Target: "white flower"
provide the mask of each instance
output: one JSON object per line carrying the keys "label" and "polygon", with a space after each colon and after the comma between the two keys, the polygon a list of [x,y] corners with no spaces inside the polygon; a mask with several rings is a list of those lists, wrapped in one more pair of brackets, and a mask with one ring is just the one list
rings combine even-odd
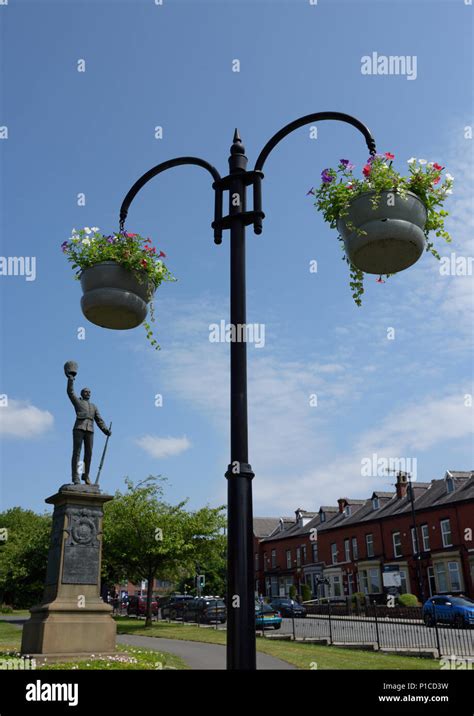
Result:
{"label": "white flower", "polygon": [[446,189],[445,192],[445,194],[452,194],[453,192],[453,190],[451,189]]}
{"label": "white flower", "polygon": [[89,235],[91,233],[91,229],[88,227],[84,227],[84,229],[85,233]]}
{"label": "white flower", "polygon": [[434,166],[434,162],[429,162],[427,165],[427,167],[432,168]]}
{"label": "white flower", "polygon": [[408,161],[407,159],[407,163],[411,165],[415,163],[416,163],[416,159],[415,157],[411,157]]}
{"label": "white flower", "polygon": [[446,173],[445,176],[446,179],[450,181],[453,181],[454,179],[453,175],[449,174],[451,173]]}
{"label": "white flower", "polygon": [[425,159],[420,159],[418,160],[420,165],[422,165],[427,164],[427,160]]}
{"label": "white flower", "polygon": [[82,240],[82,244],[86,245],[90,245],[91,242],[90,239],[86,238]]}
{"label": "white flower", "polygon": [[77,232],[77,231],[74,227],[72,230],[72,234],[76,234]]}
{"label": "white flower", "polygon": [[97,232],[99,231],[99,227],[92,227],[91,230],[93,232]]}

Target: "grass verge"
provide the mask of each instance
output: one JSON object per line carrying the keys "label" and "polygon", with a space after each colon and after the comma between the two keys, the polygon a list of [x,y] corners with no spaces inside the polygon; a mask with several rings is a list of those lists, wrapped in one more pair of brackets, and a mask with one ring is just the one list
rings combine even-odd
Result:
{"label": "grass verge", "polygon": [[[138,670],[183,670],[189,668],[181,658],[168,653],[125,645],[119,645],[120,654],[112,657],[92,658],[86,661],[68,662],[45,665],[37,665],[36,670]],[[0,661],[18,659],[21,642],[21,629],[11,623],[2,621],[0,617]]]}
{"label": "grass verge", "polygon": [[[288,662],[301,669],[332,670],[336,669],[401,670],[435,670],[440,668],[438,660],[408,656],[334,647],[301,642],[279,641],[268,638],[257,638],[257,650]],[[125,617],[116,617],[118,634],[129,634],[222,644],[226,644],[226,631],[205,627],[199,627],[180,623],[154,622],[152,627],[145,628],[144,621]]]}

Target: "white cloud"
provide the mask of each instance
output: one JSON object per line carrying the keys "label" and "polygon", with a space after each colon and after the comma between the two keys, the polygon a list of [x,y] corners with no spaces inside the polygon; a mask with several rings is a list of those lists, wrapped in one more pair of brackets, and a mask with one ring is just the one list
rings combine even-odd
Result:
{"label": "white cloud", "polygon": [[154,458],[163,458],[178,455],[184,452],[190,448],[191,444],[186,435],[180,438],[174,437],[166,437],[164,438],[150,435],[146,435],[135,440],[137,445]]}
{"label": "white cloud", "polygon": [[39,409],[26,401],[8,399],[8,406],[0,407],[0,434],[4,436],[27,439],[41,435],[52,427],[54,420],[53,415],[48,411]]}

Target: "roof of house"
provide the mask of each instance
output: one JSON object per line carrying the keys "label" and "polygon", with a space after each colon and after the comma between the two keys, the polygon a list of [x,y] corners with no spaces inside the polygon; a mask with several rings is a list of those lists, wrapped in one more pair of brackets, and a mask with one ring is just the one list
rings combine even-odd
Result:
{"label": "roof of house", "polygon": [[[321,506],[319,512],[315,513],[300,511],[304,515],[315,515],[312,519],[303,525],[295,519],[289,520],[285,519],[284,528],[269,534],[263,541],[274,541],[284,538],[289,538],[307,534],[316,527],[318,531],[329,530],[347,524],[353,525],[411,512],[411,501],[409,495],[398,498],[396,492],[382,492],[376,491],[366,500],[343,498],[352,508],[351,514],[347,515],[334,506]],[[474,471],[448,471],[443,479],[435,479],[430,482],[412,482],[415,511],[423,510],[468,500],[474,500]],[[446,477],[452,477],[454,484],[454,491],[447,493]],[[379,500],[379,507],[374,510],[372,496],[377,496]],[[321,521],[320,512],[329,513],[325,520]]]}
{"label": "roof of house", "polygon": [[253,532],[256,537],[261,538],[271,535],[280,525],[282,520],[284,524],[289,524],[293,522],[292,518],[287,517],[283,518],[277,517],[253,517]]}

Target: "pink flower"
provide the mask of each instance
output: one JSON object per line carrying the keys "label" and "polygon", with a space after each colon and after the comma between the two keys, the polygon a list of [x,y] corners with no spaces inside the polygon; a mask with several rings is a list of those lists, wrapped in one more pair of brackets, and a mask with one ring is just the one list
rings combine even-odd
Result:
{"label": "pink flower", "polygon": [[437,163],[435,163],[434,162],[433,167],[436,171],[441,171],[445,168],[443,167]]}
{"label": "pink flower", "polygon": [[371,166],[370,164],[366,164],[363,168],[363,173],[365,177],[368,177],[370,174],[371,170]]}
{"label": "pink flower", "polygon": [[393,160],[395,157],[395,155],[389,152],[386,152],[384,156],[389,160]]}
{"label": "pink flower", "polygon": [[377,283],[385,283],[385,279],[384,281],[380,275],[376,280]]}
{"label": "pink flower", "polygon": [[162,251],[160,251],[159,256],[159,258],[164,257],[166,257],[166,254]]}

